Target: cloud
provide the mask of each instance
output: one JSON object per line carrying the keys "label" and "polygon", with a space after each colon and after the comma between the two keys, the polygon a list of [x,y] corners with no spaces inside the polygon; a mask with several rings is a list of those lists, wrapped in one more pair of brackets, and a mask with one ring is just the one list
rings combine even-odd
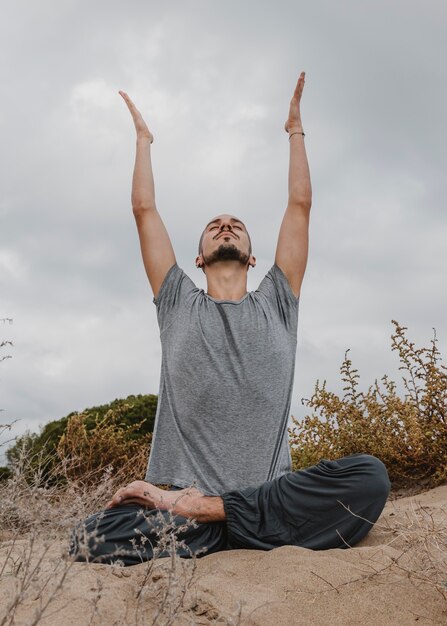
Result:
{"label": "cloud", "polygon": [[411,337],[424,346],[437,326],[441,352],[447,348],[445,318],[445,143],[445,3],[322,1],[302,6],[287,0],[280,7],[269,2],[135,2],[130,6],[115,1],[89,3],[78,0],[56,4],[46,0],[38,3],[19,1],[5,8],[0,27],[3,95],[0,116],[1,147],[0,252],[1,317],[14,317],[14,325],[1,330],[14,341],[13,356],[1,365],[0,397],[5,419],[21,418],[23,428],[132,393],[158,393],[161,354],[155,308],[143,265],[130,200],[135,141],[132,119],[117,90],[128,91],[156,137],[151,150],[157,206],[171,238],[178,261],[199,287],[206,288],[204,275],[194,267],[198,238],[207,219],[224,211],[240,215],[249,229],[258,266],[248,273],[247,289],[254,290],[273,263],[278,232],[287,202],[289,144],[284,128],[290,100],[300,71],[307,71],[301,111],[313,191],[309,256],[300,305],[297,362],[291,413],[305,415],[300,399],[310,396],[316,379],[327,377],[331,386],[342,392],[339,370],[347,346],[366,386],[387,371],[399,378],[398,364],[388,345],[392,318],[408,326]]}

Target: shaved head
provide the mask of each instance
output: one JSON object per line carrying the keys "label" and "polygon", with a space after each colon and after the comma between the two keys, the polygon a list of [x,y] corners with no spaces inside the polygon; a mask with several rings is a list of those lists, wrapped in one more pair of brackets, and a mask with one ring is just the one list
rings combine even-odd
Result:
{"label": "shaved head", "polygon": [[[221,221],[224,217],[228,216],[228,214],[221,214],[223,215],[217,216],[210,221],[206,226],[203,231],[201,235],[198,247],[198,255],[202,254],[202,247],[203,237],[206,231],[210,226],[215,224],[219,225]],[[232,224],[237,224],[241,225],[244,229],[248,237],[250,245],[249,254],[252,255],[252,246],[250,237],[245,225],[240,219],[234,216],[230,216],[230,220]]]}

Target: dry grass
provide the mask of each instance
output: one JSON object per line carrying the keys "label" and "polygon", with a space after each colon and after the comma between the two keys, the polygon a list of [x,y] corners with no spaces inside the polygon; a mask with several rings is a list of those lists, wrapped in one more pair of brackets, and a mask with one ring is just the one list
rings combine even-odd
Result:
{"label": "dry grass", "polygon": [[[104,582],[98,572],[105,569],[118,578],[126,580],[128,570],[120,559],[124,555],[116,551],[115,565],[99,565],[93,562],[76,563],[68,553],[68,537],[78,521],[101,509],[114,491],[123,484],[123,476],[112,476],[110,471],[99,475],[97,470],[82,479],[67,478],[63,485],[56,483],[43,472],[36,471],[37,464],[24,456],[16,465],[11,478],[0,482],[0,525],[2,529],[0,549],[0,626],[19,623],[36,624],[60,613],[72,602],[89,601],[87,624],[102,624],[99,612]],[[178,551],[182,548],[188,550],[187,546],[177,538],[186,525],[197,523],[192,519],[180,527],[172,515],[165,518],[160,514],[153,560],[145,561],[142,557],[138,573],[128,584],[126,606],[119,623],[133,625],[167,626],[173,624],[200,624],[200,613],[207,614],[207,622],[231,626],[239,624],[238,615],[223,617],[214,607],[204,607],[193,594],[197,559],[205,550],[190,554],[190,559],[179,558]],[[77,595],[72,591],[77,588],[79,568],[87,568],[91,575],[87,601],[81,587]],[[102,538],[92,533],[90,537],[80,536],[80,553],[86,552],[88,541],[101,542]],[[134,551],[140,552],[148,538],[141,534],[140,542],[134,542]],[[149,517],[150,513],[141,509],[141,515]],[[65,470],[59,466],[58,475]]]}
{"label": "dry grass", "polygon": [[[84,609],[79,624],[101,624],[106,617],[103,598],[104,587],[119,582],[116,593],[122,593],[122,612],[117,623],[130,625],[217,624],[235,626],[241,623],[241,609],[232,615],[222,615],[218,608],[207,603],[195,589],[198,554],[192,554],[190,559],[180,559],[176,553],[182,545],[178,540],[174,518],[167,519],[160,526],[153,559],[131,568],[123,566],[118,559],[113,566],[91,563],[75,563],[67,552],[67,538],[70,530],[78,520],[97,510],[117,485],[109,475],[104,475],[94,487],[86,488],[73,481],[63,487],[41,485],[37,476],[33,483],[25,481],[17,470],[14,476],[0,485],[0,522],[3,532],[0,554],[0,626],[19,623],[36,624],[62,616],[70,604],[83,602]],[[343,585],[372,581],[388,585],[401,584],[403,577],[419,588],[429,587],[437,592],[447,604],[447,508],[434,514],[432,508],[415,504],[406,513],[383,515],[373,527],[383,536],[383,543],[377,547],[377,560],[370,550],[361,562],[363,571],[356,578]],[[327,590],[313,593],[315,599],[326,593],[339,593],[342,586],[325,579]],[[80,568],[87,573],[84,587],[78,587]],[[384,545],[395,548],[392,556],[384,551]],[[428,615],[430,610],[421,608],[421,616]],[[110,573],[104,579],[104,569]]]}
{"label": "dry grass", "polygon": [[[376,522],[374,526],[376,530],[382,533],[385,538],[389,537],[378,550],[382,550],[384,546],[393,546],[400,550],[400,554],[395,557],[391,557],[388,565],[378,570],[374,570],[369,578],[386,572],[399,570],[416,585],[423,583],[432,587],[447,601],[447,506],[442,507],[435,517],[430,507],[418,504],[413,500],[411,504],[411,511],[397,514],[391,513],[393,520],[388,517],[382,517],[380,522]],[[360,517],[355,514],[347,508],[353,516]]]}
{"label": "dry grass", "polygon": [[[119,623],[132,625],[205,624],[219,623],[234,626],[241,623],[241,609],[232,615],[222,615],[218,608],[206,603],[196,592],[197,559],[201,554],[192,554],[190,559],[179,558],[176,551],[184,545],[178,540],[174,518],[166,519],[160,526],[153,559],[136,566],[139,575],[129,574],[134,568],[123,567],[118,558],[114,566],[89,563],[75,563],[68,554],[67,537],[77,521],[101,509],[112,493],[125,482],[125,474],[118,477],[109,471],[78,479],[67,478],[61,485],[35,470],[37,461],[31,460],[35,478],[31,479],[30,460],[24,456],[14,469],[13,477],[0,482],[0,524],[2,531],[0,553],[0,626],[20,623],[33,624],[57,618],[74,602],[84,602],[85,624],[102,624],[104,619],[104,585],[110,587],[111,577],[104,578],[104,569],[112,573],[113,580],[124,581],[123,610]],[[373,580],[388,584],[400,584],[403,575],[417,587],[426,586],[436,590],[447,602],[447,509],[435,517],[430,507],[415,506],[400,516],[382,516],[374,526],[385,537],[382,545],[377,547],[377,561],[370,553],[363,563],[364,571],[348,584]],[[88,589],[78,588],[80,567],[89,572]],[[323,593],[339,593],[340,588],[326,580],[327,591],[314,593],[316,598]],[[383,544],[397,549],[395,556],[383,556]],[[142,544],[133,546],[137,552],[147,539],[141,537]]]}

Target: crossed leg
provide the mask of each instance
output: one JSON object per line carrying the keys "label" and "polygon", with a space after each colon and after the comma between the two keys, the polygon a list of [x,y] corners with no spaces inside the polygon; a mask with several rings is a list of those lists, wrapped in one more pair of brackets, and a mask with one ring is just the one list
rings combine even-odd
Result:
{"label": "crossed leg", "polygon": [[322,459],[318,464],[284,475],[257,488],[230,492],[222,496],[227,517],[228,544],[230,548],[254,548],[267,550],[284,545],[292,545],[317,550],[352,547],[366,536],[383,511],[391,486],[386,468],[382,461],[375,456],[360,453],[334,460]]}
{"label": "crossed leg", "polygon": [[[200,523],[173,512],[172,507],[168,508],[170,502],[176,500],[170,498],[171,492],[160,490],[164,493],[163,508],[154,508],[148,501],[143,507],[136,496],[116,506],[110,506],[78,523],[71,533],[69,551],[76,561],[85,561],[112,564],[120,561],[125,565],[133,565],[159,557],[169,557],[174,551],[179,557],[190,558],[194,555],[199,556],[227,549],[227,535],[225,522]],[[179,497],[179,490],[171,494]]]}
{"label": "crossed leg", "polygon": [[[251,548],[267,550],[284,545],[294,545],[315,550],[352,547],[368,533],[381,514],[390,491],[390,483],[385,465],[376,456],[358,453],[334,461],[323,459],[316,465],[287,474],[259,486],[227,492],[219,496],[204,496],[199,490],[190,488],[167,492],[145,481],[137,481],[118,491],[108,504],[106,510],[87,519],[81,526],[90,531],[94,528],[103,538],[103,543],[89,544],[90,557],[112,563],[111,550],[126,551],[125,564],[129,565],[154,556],[153,547],[160,537],[156,519],[173,520],[173,528],[186,547],[178,550],[180,556],[191,556],[190,551],[206,547],[206,554],[220,550],[235,548]],[[132,553],[136,537],[146,536],[145,548],[136,555]],[[76,543],[72,541],[71,553],[83,560]],[[189,526],[185,523],[189,518],[199,522]]]}

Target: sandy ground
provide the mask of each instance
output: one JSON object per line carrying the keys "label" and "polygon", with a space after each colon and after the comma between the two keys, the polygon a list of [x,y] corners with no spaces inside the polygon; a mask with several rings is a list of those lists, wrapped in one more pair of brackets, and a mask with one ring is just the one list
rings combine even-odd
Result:
{"label": "sandy ground", "polygon": [[[28,539],[3,541],[0,548],[0,624],[90,625],[147,624],[211,624],[275,626],[312,625],[368,625],[447,624],[447,484],[421,494],[389,500],[381,516],[366,538],[353,548],[317,551],[291,546],[280,547],[271,551],[237,550],[213,554],[196,560],[164,559],[127,568],[103,565],[72,563],[63,558],[67,545],[62,541],[46,541],[40,538],[33,546]],[[6,617],[6,606],[16,603]]]}

